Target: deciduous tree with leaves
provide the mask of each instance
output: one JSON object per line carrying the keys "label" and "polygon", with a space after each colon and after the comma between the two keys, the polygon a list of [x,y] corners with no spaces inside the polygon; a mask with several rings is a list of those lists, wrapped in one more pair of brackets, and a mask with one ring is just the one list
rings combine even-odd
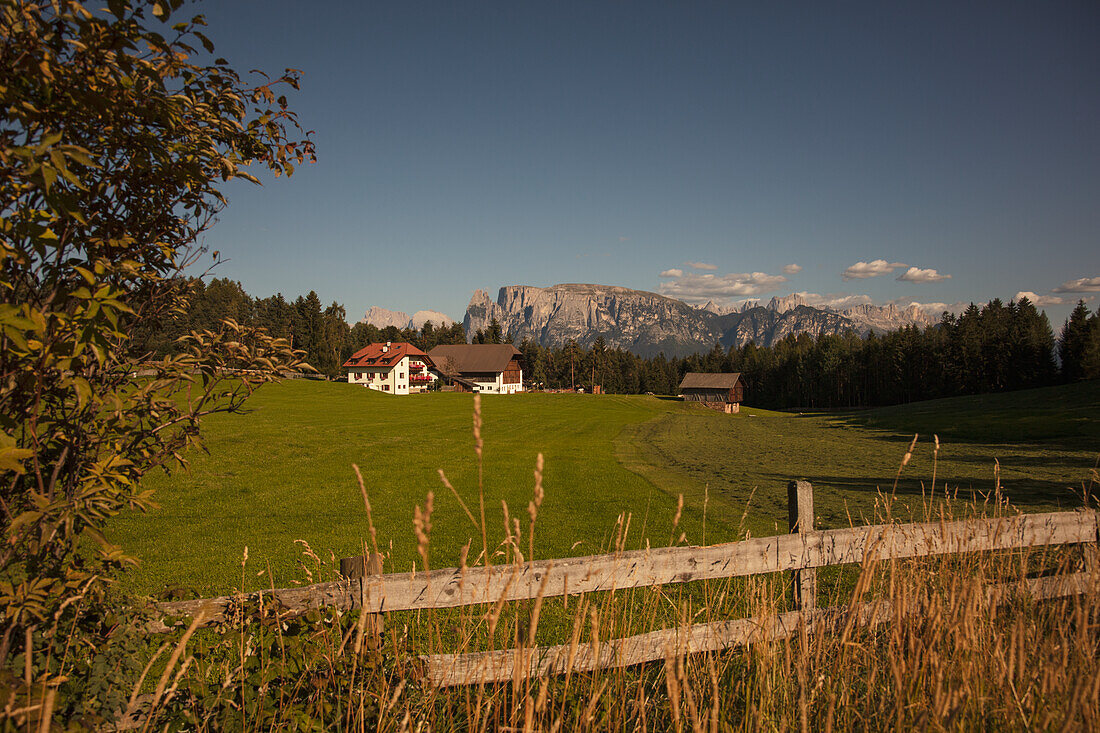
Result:
{"label": "deciduous tree with leaves", "polygon": [[94,726],[113,715],[120,700],[103,678],[124,671],[134,658],[122,640],[129,625],[110,597],[109,577],[130,561],[103,533],[107,520],[119,512],[151,505],[141,478],[155,468],[170,470],[199,439],[199,418],[212,412],[237,409],[255,387],[303,364],[288,342],[231,321],[182,336],[172,356],[154,358],[149,341],[186,308],[192,282],[181,275],[202,253],[196,241],[225,202],[222,186],[238,177],[257,183],[260,169],[278,176],[313,158],[313,147],[279,89],[298,86],[297,72],[245,81],[223,59],[214,59],[201,16],[177,20],[182,0],[107,0],[105,9],[75,1],[0,0],[0,510],[4,537],[0,551],[0,695],[21,724],[54,715]]}

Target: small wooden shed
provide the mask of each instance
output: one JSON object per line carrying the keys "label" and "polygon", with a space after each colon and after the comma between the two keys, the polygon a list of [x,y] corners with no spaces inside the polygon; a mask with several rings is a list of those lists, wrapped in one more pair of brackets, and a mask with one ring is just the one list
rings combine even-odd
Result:
{"label": "small wooden shed", "polygon": [[739,413],[739,406],[743,399],[743,385],[739,373],[698,373],[688,372],[678,388],[685,401],[699,402],[708,407],[728,413]]}

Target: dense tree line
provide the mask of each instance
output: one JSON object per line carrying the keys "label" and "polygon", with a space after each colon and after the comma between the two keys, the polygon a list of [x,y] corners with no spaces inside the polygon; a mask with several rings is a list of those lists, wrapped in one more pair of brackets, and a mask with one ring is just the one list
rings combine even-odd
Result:
{"label": "dense tree line", "polygon": [[658,357],[643,359],[618,348],[610,349],[600,339],[589,350],[572,343],[552,350],[527,341],[521,344],[530,381],[548,388],[590,387],[599,383],[606,392],[673,394],[686,372],[740,372],[744,377],[747,403],[766,408],[833,408],[886,405],[951,396],[1013,390],[1100,377],[1100,311],[1091,315],[1081,302],[1064,327],[1056,346],[1062,368],[1055,360],[1056,344],[1048,319],[1026,299],[1006,304],[996,299],[980,308],[973,304],[961,315],[945,314],[938,324],[922,329],[912,326],[882,335],[789,335],[769,348],[752,344],[726,349],[717,344],[708,352],[681,358]]}
{"label": "dense tree line", "polygon": [[1084,303],[1079,301],[1063,328],[1058,344],[1058,350],[1063,378],[1067,381],[1075,381],[1100,378],[1100,308],[1091,315]]}
{"label": "dense tree line", "polygon": [[355,351],[372,342],[390,341],[411,343],[425,351],[439,344],[466,343],[466,336],[460,323],[436,328],[430,321],[420,329],[399,329],[392,326],[381,329],[366,323],[347,324],[346,309],[336,301],[326,307],[314,290],[289,302],[281,293],[262,299],[250,296],[238,281],[216,278],[206,282],[197,278],[186,283],[191,291],[188,308],[164,325],[151,341],[153,351],[158,354],[171,353],[177,338],[193,330],[220,331],[222,319],[231,318],[241,325],[264,328],[273,336],[288,339],[293,347],[305,352],[307,362],[324,375],[336,377],[344,376],[340,367]]}
{"label": "dense tree line", "polygon": [[[1100,311],[1091,314],[1083,302],[1077,305],[1056,342],[1048,319],[1026,299],[1006,304],[996,299],[979,308],[973,304],[959,316],[945,313],[940,322],[923,329],[913,326],[879,336],[791,334],[772,346],[714,347],[708,352],[680,358],[643,358],[598,339],[589,349],[573,342],[551,349],[527,340],[518,345],[525,357],[525,380],[537,388],[590,388],[595,383],[610,393],[674,394],[686,372],[741,372],[746,385],[746,400],[757,407],[814,409],[888,405],[941,397],[1004,391],[1100,377]],[[407,341],[426,351],[439,344],[465,343],[467,339],[460,323],[438,328],[429,322],[421,329],[378,328],[367,323],[347,324],[345,307],[335,302],[325,307],[315,291],[289,302],[280,294],[264,298],[251,297],[236,280],[194,280],[188,311],[167,325],[155,340],[160,354],[171,350],[174,339],[192,329],[218,330],[221,318],[232,318],[243,325],[266,328],[272,335],[289,339],[318,371],[329,376],[342,377],[341,365],[359,348],[376,341]],[[510,343],[512,339],[496,320],[471,335],[472,343]]]}

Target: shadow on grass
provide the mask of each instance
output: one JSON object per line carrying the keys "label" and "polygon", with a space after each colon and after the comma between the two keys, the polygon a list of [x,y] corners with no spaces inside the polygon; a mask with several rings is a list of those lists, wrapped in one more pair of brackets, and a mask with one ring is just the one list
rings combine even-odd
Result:
{"label": "shadow on grass", "polygon": [[1011,443],[1094,451],[1100,438],[1100,379],[1075,384],[967,397],[946,398],[863,411],[839,411],[830,415],[837,427],[855,427],[879,433],[938,435],[943,440],[962,443]]}
{"label": "shadow on grass", "polygon": [[[1090,469],[1097,467],[1098,454],[1083,454],[1079,456],[1073,456],[1063,453],[1055,455],[1039,455],[1024,453],[1003,453],[995,452],[987,456],[965,455],[952,455],[945,457],[941,450],[941,457],[950,462],[993,465],[994,457],[1000,462],[1002,469],[1009,468],[1018,471],[1025,471],[1029,468],[1040,466],[1060,466],[1074,468],[1080,468],[1084,479],[1088,478]],[[1013,445],[1012,448],[1031,447],[1027,446]],[[1035,450],[1045,450],[1039,446],[1034,446]]]}
{"label": "shadow on grass", "polygon": [[[824,506],[831,504],[829,490],[839,490],[852,496],[881,494],[898,498],[913,498],[931,494],[929,483],[903,477],[894,489],[895,477],[859,477],[813,474],[802,477],[814,486],[816,501]],[[1002,478],[1002,494],[1021,508],[1036,505],[1054,505],[1066,507],[1075,507],[1081,504],[1080,487],[1054,480]],[[959,498],[970,499],[972,494],[980,501],[994,490],[993,475],[987,478],[975,479],[965,482],[946,480],[947,490],[953,494],[957,491]],[[937,479],[936,493],[942,497],[945,485],[942,479]],[[789,481],[790,477],[776,473],[771,475],[777,481]]]}

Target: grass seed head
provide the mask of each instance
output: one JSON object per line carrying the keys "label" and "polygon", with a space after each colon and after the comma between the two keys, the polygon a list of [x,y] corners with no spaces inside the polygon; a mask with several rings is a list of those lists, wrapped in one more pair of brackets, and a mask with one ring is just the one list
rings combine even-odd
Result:
{"label": "grass seed head", "polygon": [[473,432],[475,444],[475,453],[479,459],[482,457],[483,445],[481,430],[482,426],[481,403],[480,394],[475,393],[473,397],[474,406],[473,413]]}

